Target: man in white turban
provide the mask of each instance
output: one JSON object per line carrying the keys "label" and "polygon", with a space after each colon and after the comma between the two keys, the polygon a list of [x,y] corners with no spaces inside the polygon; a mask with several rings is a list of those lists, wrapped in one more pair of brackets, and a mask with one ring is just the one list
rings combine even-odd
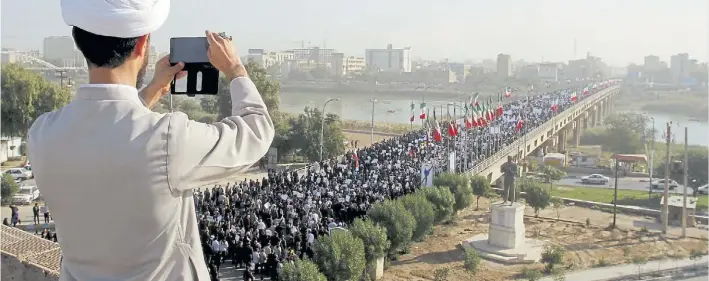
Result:
{"label": "man in white turban", "polygon": [[75,43],[89,64],[89,84],[80,86],[71,102],[59,110],[44,114],[35,121],[29,132],[30,156],[37,183],[55,219],[57,236],[63,251],[60,280],[136,280],[210,280],[198,233],[192,190],[202,184],[232,175],[255,163],[265,154],[274,136],[274,128],[264,103],[229,40],[211,32],[205,32],[209,42],[208,55],[211,63],[230,80],[232,115],[216,123],[208,124],[192,121],[182,112],[162,114],[149,110],[163,96],[169,93],[169,83],[175,75],[182,76],[182,63],[171,67],[165,57],[157,63],[153,80],[139,92],[147,63],[150,34],[163,24],[169,12],[169,0],[60,0],[62,13],[66,23],[71,26]]}

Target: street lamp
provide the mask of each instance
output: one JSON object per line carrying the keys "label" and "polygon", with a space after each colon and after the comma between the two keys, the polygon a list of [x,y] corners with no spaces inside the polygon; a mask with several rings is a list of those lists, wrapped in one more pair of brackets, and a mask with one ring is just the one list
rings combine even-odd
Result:
{"label": "street lamp", "polygon": [[329,103],[333,101],[338,101],[341,99],[337,98],[333,98],[326,101],[323,106],[322,113],[323,114],[322,119],[321,125],[320,144],[320,161],[324,160],[323,159],[323,142],[324,126],[326,114],[325,113],[325,109],[328,104]]}
{"label": "street lamp", "polygon": [[374,122],[375,104],[379,101],[376,99],[369,100],[372,104],[371,120],[370,133],[370,145],[373,145],[374,143]]}

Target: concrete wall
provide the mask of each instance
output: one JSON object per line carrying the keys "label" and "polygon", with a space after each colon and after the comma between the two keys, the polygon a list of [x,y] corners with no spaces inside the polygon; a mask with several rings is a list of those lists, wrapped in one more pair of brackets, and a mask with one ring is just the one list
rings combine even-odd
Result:
{"label": "concrete wall", "polygon": [[49,271],[31,263],[23,263],[15,256],[2,252],[1,256],[2,256],[0,272],[0,279],[3,281],[9,281],[13,280],[20,281],[59,281],[59,274],[55,272]]}
{"label": "concrete wall", "polygon": [[58,244],[19,229],[2,225],[0,229],[1,240],[1,245],[0,252],[2,257],[0,271],[0,280],[5,281],[9,280],[28,281],[52,281],[59,280],[59,265],[61,257],[61,250]]}

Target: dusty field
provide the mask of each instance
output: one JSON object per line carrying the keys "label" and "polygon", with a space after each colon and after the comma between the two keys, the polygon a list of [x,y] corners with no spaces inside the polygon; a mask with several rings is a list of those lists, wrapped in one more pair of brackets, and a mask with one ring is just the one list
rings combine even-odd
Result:
{"label": "dusty field", "polygon": [[[347,141],[358,140],[359,142],[358,147],[361,148],[368,146],[372,145],[371,144],[370,138],[371,138],[370,134],[354,133],[348,132],[344,132],[345,137]],[[389,138],[391,137],[379,135],[374,134],[374,142],[376,143],[384,140]],[[348,145],[347,150],[355,148]]]}
{"label": "dusty field", "polygon": [[[695,229],[689,232],[690,238],[683,239],[673,238],[673,230],[668,238],[663,238],[648,225],[649,233],[640,232],[640,223],[646,218],[618,215],[618,230],[606,231],[608,223],[608,214],[593,210],[576,207],[561,208],[561,219],[575,219],[579,221],[591,220],[591,226],[587,228],[583,223],[560,222],[553,219],[527,217],[525,223],[528,237],[545,240],[562,245],[566,248],[565,265],[570,270],[578,270],[595,266],[601,258],[609,265],[617,264],[626,262],[623,253],[623,247],[630,247],[630,256],[641,255],[651,259],[677,252],[688,254],[691,249],[707,250],[706,230]],[[441,268],[449,268],[448,280],[487,280],[491,281],[506,280],[514,280],[525,265],[506,266],[483,260],[481,270],[474,276],[463,268],[463,251],[456,247],[461,241],[477,234],[488,232],[489,223],[489,201],[481,198],[480,211],[475,211],[471,208],[462,211],[456,220],[447,225],[437,226],[433,234],[424,241],[413,245],[409,254],[403,255],[386,270],[383,280],[434,280],[434,271]],[[542,211],[540,215],[556,218],[556,212],[550,209]],[[531,266],[542,268],[541,264]],[[532,214],[530,209],[527,214]]]}

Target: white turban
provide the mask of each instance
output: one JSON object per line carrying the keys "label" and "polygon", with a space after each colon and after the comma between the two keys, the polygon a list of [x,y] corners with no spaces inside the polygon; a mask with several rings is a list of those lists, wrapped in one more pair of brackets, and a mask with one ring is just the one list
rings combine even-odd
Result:
{"label": "white turban", "polygon": [[95,34],[106,36],[124,38],[130,38],[142,36],[153,32],[160,28],[164,23],[168,17],[170,6],[170,0],[61,0],[60,3],[63,18],[66,24],[70,26],[74,26]]}

